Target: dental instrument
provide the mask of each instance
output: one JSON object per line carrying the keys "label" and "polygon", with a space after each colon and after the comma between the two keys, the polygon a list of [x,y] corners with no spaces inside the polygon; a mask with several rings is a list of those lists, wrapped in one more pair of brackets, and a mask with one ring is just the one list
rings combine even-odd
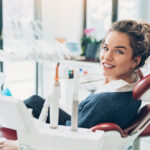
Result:
{"label": "dental instrument", "polygon": [[46,122],[46,121],[48,114],[48,109],[50,105],[50,127],[53,128],[57,128],[58,126],[59,109],[59,105],[60,93],[60,84],[58,74],[59,66],[59,62],[56,67],[56,74],[54,80],[55,80],[54,84],[52,88],[52,92],[50,92],[50,93],[46,99],[40,115],[39,119],[44,122]]}
{"label": "dental instrument", "polygon": [[77,131],[78,127],[78,97],[79,93],[78,95],[79,87],[79,74],[76,70],[75,72],[74,84],[74,88],[73,99],[72,108],[72,112],[71,123],[72,131]]}
{"label": "dental instrument", "polygon": [[56,73],[55,77],[54,81],[55,80],[52,92],[51,96],[52,94],[52,100],[50,102],[50,127],[52,128],[56,128],[58,127],[59,111],[59,106],[60,92],[61,94],[60,89],[60,84],[58,75],[59,67],[59,62],[56,67]]}

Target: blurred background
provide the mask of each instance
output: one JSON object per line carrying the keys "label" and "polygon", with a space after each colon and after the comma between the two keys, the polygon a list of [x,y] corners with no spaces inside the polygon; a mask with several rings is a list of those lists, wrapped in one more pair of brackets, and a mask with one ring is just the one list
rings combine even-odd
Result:
{"label": "blurred background", "polygon": [[[150,22],[150,0],[0,0],[0,45],[1,51],[6,52],[0,54],[2,56],[0,64],[0,71],[5,74],[5,81],[1,89],[8,88],[11,90],[12,95],[20,99],[24,99],[33,94],[38,94],[44,97],[49,87],[49,78],[53,76],[53,72],[56,62],[54,58],[58,55],[56,59],[60,61],[68,56],[72,60],[78,61],[79,65],[81,69],[86,67],[89,62],[96,63],[92,66],[96,66],[99,61],[99,48],[100,44],[112,22],[123,19],[133,19],[138,21],[142,20]],[[87,68],[94,68],[89,66]],[[61,43],[61,46],[57,43]],[[79,63],[81,60],[83,63]],[[147,65],[145,69],[148,69]],[[63,76],[64,73],[60,74]]]}

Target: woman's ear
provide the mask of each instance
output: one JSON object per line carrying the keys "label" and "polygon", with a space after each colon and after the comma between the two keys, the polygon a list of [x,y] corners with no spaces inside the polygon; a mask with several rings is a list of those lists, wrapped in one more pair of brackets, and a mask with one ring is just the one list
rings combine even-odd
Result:
{"label": "woman's ear", "polygon": [[134,56],[133,63],[133,67],[132,65],[133,69],[137,67],[139,64],[141,60],[141,56],[136,56],[135,58]]}

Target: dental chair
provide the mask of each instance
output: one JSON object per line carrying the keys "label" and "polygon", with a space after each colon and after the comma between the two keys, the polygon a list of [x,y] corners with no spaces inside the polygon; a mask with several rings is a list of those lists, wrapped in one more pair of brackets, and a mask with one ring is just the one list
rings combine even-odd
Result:
{"label": "dental chair", "polygon": [[[102,123],[95,126],[90,129],[94,132],[97,130],[101,130],[105,131],[104,137],[103,150],[127,150],[128,146],[133,142],[133,149],[135,150],[139,150],[139,146],[140,138],[148,136],[150,136],[150,104],[147,104],[141,108],[135,121],[128,127],[124,129],[122,129],[117,125],[113,123]],[[139,81],[134,88],[133,93],[133,97],[137,100],[142,99],[140,100],[146,101],[150,100],[150,74],[146,76]]]}
{"label": "dental chair", "polygon": [[[102,150],[125,150],[131,143],[135,141],[135,139],[140,139],[141,137],[150,136],[150,104],[148,104],[141,108],[139,112],[136,120],[130,126],[123,130],[118,125],[111,123],[102,123],[91,128],[91,129],[94,133],[96,130],[101,130],[105,131],[103,139],[103,146]],[[136,85],[133,91],[133,97],[137,100],[142,99],[149,99],[150,97],[150,75],[147,75],[147,76],[140,80]],[[6,128],[0,127],[0,137],[4,137],[8,139],[13,140],[17,139],[17,135],[15,130],[13,130]],[[136,143],[138,143],[137,140]],[[134,144],[137,145],[139,144]]]}

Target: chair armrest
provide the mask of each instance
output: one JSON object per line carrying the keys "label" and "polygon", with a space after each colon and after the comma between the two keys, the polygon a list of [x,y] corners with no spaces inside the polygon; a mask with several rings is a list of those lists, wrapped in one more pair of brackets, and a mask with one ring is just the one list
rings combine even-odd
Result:
{"label": "chair armrest", "polygon": [[91,128],[92,132],[95,132],[97,130],[110,131],[116,131],[120,133],[122,137],[127,137],[128,135],[128,133],[124,132],[119,126],[113,123],[103,123],[99,124]]}
{"label": "chair armrest", "polygon": [[16,130],[11,129],[3,127],[0,127],[0,137],[3,137],[10,140],[17,140],[17,134]]}

